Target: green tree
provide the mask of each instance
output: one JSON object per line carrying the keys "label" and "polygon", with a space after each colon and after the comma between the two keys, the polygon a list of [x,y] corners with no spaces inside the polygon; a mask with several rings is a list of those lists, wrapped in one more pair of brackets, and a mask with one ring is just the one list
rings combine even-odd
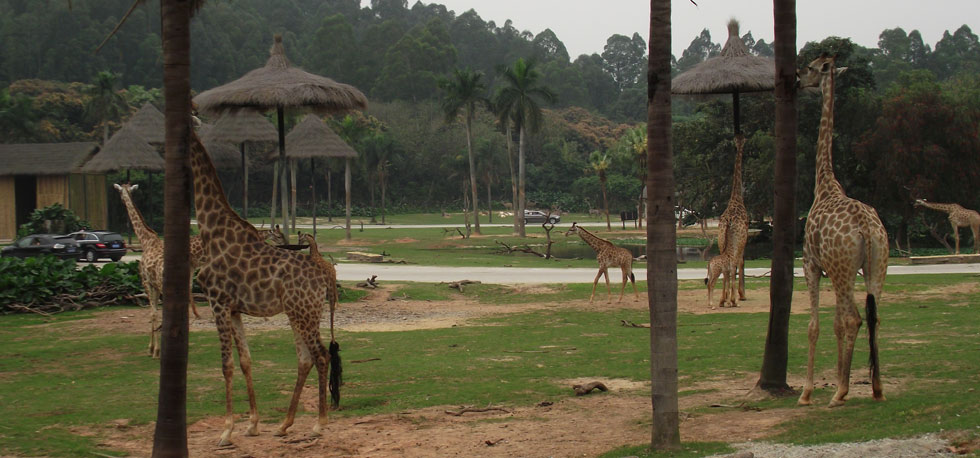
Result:
{"label": "green tree", "polygon": [[607,223],[607,230],[611,232],[611,225],[609,213],[608,195],[607,188],[607,170],[611,164],[608,154],[601,154],[597,151],[591,153],[589,165],[591,169],[599,178],[603,200],[603,209]]}
{"label": "green tree", "polygon": [[[647,146],[646,127],[642,125],[627,130],[623,136],[619,139],[617,147],[620,153],[630,160],[635,166],[633,169],[634,173],[642,187],[646,183],[647,169]],[[642,207],[642,200],[643,196],[638,196],[638,206]],[[639,222],[641,228],[644,216],[638,214]]]}
{"label": "green tree", "polygon": [[528,132],[536,132],[541,124],[542,114],[541,104],[554,102],[556,97],[550,88],[538,84],[540,76],[532,62],[519,59],[511,66],[504,68],[501,77],[505,85],[500,87],[495,97],[495,105],[499,119],[503,122],[512,122],[519,133],[518,164],[518,208],[513,209],[520,218],[518,233],[521,238],[526,236],[525,226],[523,222],[523,214],[525,207],[525,201],[526,139]]}
{"label": "green tree", "polygon": [[114,120],[119,120],[124,114],[128,114],[129,108],[124,97],[115,88],[118,76],[110,72],[102,71],[97,74],[93,86],[89,91],[90,99],[86,106],[86,117],[96,123],[101,123],[103,127],[103,145],[108,141],[109,133],[109,123]]}
{"label": "green tree", "polygon": [[604,62],[604,68],[612,77],[620,91],[637,84],[644,72],[644,62],[646,44],[644,40],[637,32],[631,38],[623,35],[614,34],[608,38],[601,56]]}
{"label": "green tree", "polygon": [[440,76],[450,71],[456,60],[456,50],[450,40],[448,30],[442,20],[435,18],[423,26],[417,26],[401,37],[385,54],[384,64],[373,90],[387,100],[398,99],[417,101],[434,96],[438,86],[437,82]]}
{"label": "green tree", "polygon": [[469,169],[469,179],[472,195],[472,207],[474,211],[475,233],[481,235],[477,187],[477,176],[473,145],[472,126],[478,104],[486,102],[486,86],[482,81],[483,74],[466,68],[455,70],[452,78],[440,79],[439,86],[445,93],[442,103],[442,107],[448,124],[454,122],[462,115],[466,135]]}
{"label": "green tree", "polygon": [[682,57],[677,60],[676,71],[681,73],[708,59],[720,53],[722,45],[712,42],[710,31],[706,28],[695,39],[691,41],[689,47],[682,52]]}
{"label": "green tree", "polygon": [[8,89],[2,89],[0,93],[0,133],[3,137],[5,142],[28,142],[35,136],[35,123],[37,119],[37,115],[32,106],[31,98],[23,95],[11,96]]}

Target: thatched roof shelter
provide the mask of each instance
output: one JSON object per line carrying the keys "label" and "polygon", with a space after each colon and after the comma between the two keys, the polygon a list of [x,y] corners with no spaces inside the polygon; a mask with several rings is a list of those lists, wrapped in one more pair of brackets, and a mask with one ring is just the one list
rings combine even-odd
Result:
{"label": "thatched roof shelter", "polygon": [[275,126],[262,115],[254,111],[227,112],[216,120],[213,129],[210,133],[212,140],[235,144],[239,144],[243,142],[262,143],[268,143],[273,144],[278,141],[278,132]]}
{"label": "thatched roof shelter", "polygon": [[129,170],[164,171],[165,167],[165,162],[156,149],[152,146],[131,127],[125,126],[113,135],[96,155],[81,168],[84,173],[104,173],[112,171]]}
{"label": "thatched roof shelter", "polygon": [[239,155],[239,151],[232,143],[216,140],[214,135],[216,128],[214,124],[203,123],[198,129],[198,133],[205,148],[209,153],[216,168],[221,169],[232,169],[240,166]]}
{"label": "thatched roof shelter", "polygon": [[287,152],[287,158],[311,158],[322,157],[345,158],[356,158],[358,153],[316,115],[309,114],[287,134],[286,141],[290,146]]}
{"label": "thatched roof shelter", "polygon": [[69,143],[40,143],[18,144],[0,144],[0,162],[4,163],[0,170],[0,176],[27,175],[47,176],[52,175],[66,175],[72,173],[79,173],[85,164],[99,149],[99,145],[94,142],[73,142]]}
{"label": "thatched roof shelter", "polygon": [[165,141],[165,116],[152,104],[147,101],[125,124],[129,126],[149,143],[162,145]]}

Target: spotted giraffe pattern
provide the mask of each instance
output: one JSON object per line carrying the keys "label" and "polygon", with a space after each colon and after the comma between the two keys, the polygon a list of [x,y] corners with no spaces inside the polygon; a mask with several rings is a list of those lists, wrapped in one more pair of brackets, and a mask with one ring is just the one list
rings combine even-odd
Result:
{"label": "spotted giraffe pattern", "polygon": [[[149,303],[149,311],[150,339],[148,347],[148,355],[157,359],[160,355],[159,330],[162,323],[162,318],[157,306],[161,303],[163,292],[163,263],[164,241],[146,223],[132,199],[132,191],[138,189],[138,185],[127,184],[114,184],[115,189],[119,192],[132,226],[142,249],[142,254],[139,265],[139,270],[141,282]],[[201,264],[203,253],[199,237],[194,237],[191,241],[192,247],[190,260],[192,270],[197,268]],[[195,318],[201,318],[193,300],[189,298],[189,302]],[[195,243],[198,249],[193,249]]]}
{"label": "spotted giraffe pattern", "polygon": [[309,245],[309,253],[312,259],[320,265],[324,270],[328,272],[328,293],[330,320],[330,334],[331,342],[335,341],[334,330],[334,318],[336,306],[339,300],[336,276],[336,271],[334,265],[323,258],[319,251],[319,247],[314,235],[311,233],[303,233],[301,232],[297,234],[298,243]]}
{"label": "spotted giraffe pattern", "polygon": [[833,173],[832,151],[834,88],[835,75],[847,68],[836,68],[833,57],[821,56],[799,72],[800,87],[820,87],[822,94],[822,113],[818,137],[814,199],[806,224],[804,238],[804,269],[810,301],[811,314],[808,329],[809,346],[806,379],[798,404],[809,405],[812,401],[815,347],[819,333],[818,313],[819,303],[819,284],[823,272],[830,278],[836,297],[834,328],[838,349],[837,372],[837,389],[830,402],[831,407],[843,405],[848,392],[853,349],[862,320],[854,301],[854,281],[859,269],[863,274],[867,291],[866,306],[869,334],[872,391],[874,400],[883,400],[877,349],[877,329],[880,323],[877,314],[877,303],[880,299],[887,270],[888,254],[888,241],[886,232],[874,208],[847,196]]}
{"label": "spotted giraffe pattern", "polygon": [[738,307],[735,298],[736,290],[735,277],[735,273],[737,266],[736,259],[732,250],[733,245],[729,245],[730,249],[712,258],[707,265],[708,276],[704,279],[708,290],[708,305],[712,307],[712,296],[714,287],[718,277],[722,274],[723,278],[722,297],[717,307]]}
{"label": "spotted giraffe pattern", "polygon": [[936,203],[928,202],[922,199],[918,199],[914,202],[916,207],[923,207],[947,213],[952,229],[955,241],[955,254],[960,254],[960,245],[959,228],[964,227],[969,227],[973,234],[975,254],[980,254],[980,226],[980,213],[965,208],[955,203]]}
{"label": "spotted giraffe pattern", "polygon": [[219,445],[228,445],[234,425],[232,390],[233,365],[232,346],[236,346],[241,370],[245,378],[250,412],[247,435],[258,435],[258,418],[255,393],[251,373],[251,359],[241,315],[265,317],[286,313],[293,332],[298,362],[298,374],[286,416],[275,435],[285,435],[288,428],[293,424],[301,393],[310,370],[315,365],[319,374],[318,395],[318,419],[311,434],[318,436],[327,423],[327,369],[331,356],[320,337],[319,324],[324,301],[328,295],[329,272],[319,263],[306,254],[269,246],[256,228],[238,216],[229,205],[211,160],[197,135],[192,134],[190,157],[194,178],[194,199],[206,260],[198,274],[198,281],[211,303],[221,346],[221,356],[226,395],[226,413],[224,429],[219,440]]}
{"label": "spotted giraffe pattern", "polygon": [[609,282],[608,267],[619,267],[622,272],[622,284],[619,302],[622,301],[627,281],[631,282],[634,290],[635,300],[639,299],[632,268],[633,256],[629,250],[616,246],[607,240],[598,237],[573,222],[571,227],[564,235],[576,234],[595,251],[599,266],[599,270],[594,280],[590,300],[592,304],[599,278],[604,275],[607,288],[607,302],[611,300],[611,290]]}
{"label": "spotted giraffe pattern", "polygon": [[[726,209],[719,219],[719,251],[723,253],[727,252],[729,243],[734,247],[730,255],[735,265],[735,269],[732,273],[732,284],[738,276],[738,290],[739,300],[745,300],[744,253],[748,236],[748,217],[746,208],[743,201],[742,166],[745,138],[742,134],[737,134],[734,140],[736,151],[730,198]],[[724,283],[728,283],[727,277]]]}

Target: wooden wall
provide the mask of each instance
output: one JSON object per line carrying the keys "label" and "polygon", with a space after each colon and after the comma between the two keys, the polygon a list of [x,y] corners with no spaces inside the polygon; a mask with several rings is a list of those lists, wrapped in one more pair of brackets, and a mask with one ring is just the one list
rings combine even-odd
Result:
{"label": "wooden wall", "polygon": [[14,176],[0,176],[0,240],[13,240],[16,236],[17,226],[16,228],[15,181]]}
{"label": "wooden wall", "polygon": [[90,229],[107,229],[108,221],[106,175],[71,174],[70,179],[69,199],[64,200],[72,211],[78,216],[91,224]]}
{"label": "wooden wall", "polygon": [[51,205],[57,203],[67,207],[68,197],[68,181],[66,176],[61,175],[57,176],[36,176],[36,208],[43,208]]}

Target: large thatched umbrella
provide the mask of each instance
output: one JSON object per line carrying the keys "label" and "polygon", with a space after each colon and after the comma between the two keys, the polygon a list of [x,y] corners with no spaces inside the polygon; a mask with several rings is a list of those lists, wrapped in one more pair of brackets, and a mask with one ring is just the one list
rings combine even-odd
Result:
{"label": "large thatched umbrella", "polygon": [[135,132],[143,138],[149,143],[155,145],[163,145],[165,132],[165,117],[153,104],[146,102],[125,124],[133,128]]}
{"label": "large thatched umbrella", "polygon": [[708,59],[674,78],[671,85],[674,94],[710,94],[733,93],[734,133],[740,135],[739,94],[745,92],[760,92],[771,91],[774,87],[775,67],[772,59],[751,55],[739,35],[739,23],[733,19],[728,24],[729,37],[720,55]]}
{"label": "large thatched umbrella", "polygon": [[282,216],[282,226],[288,230],[286,222],[285,147],[284,112],[286,108],[308,109],[321,114],[331,114],[366,108],[367,101],[364,95],[354,87],[292,67],[284,52],[281,36],[277,34],[265,66],[251,71],[237,80],[201,93],[194,99],[200,110],[213,113],[235,112],[243,110],[251,110],[261,112],[277,110]]}
{"label": "large thatched umbrella", "polygon": [[[243,214],[247,219],[248,211],[248,168],[247,151],[249,146],[254,147],[258,145],[274,144],[278,139],[277,129],[263,116],[256,111],[243,111],[235,113],[227,113],[218,119],[208,134],[208,139],[213,142],[219,142],[237,145],[239,149],[243,184],[242,196]],[[275,196],[273,196],[273,205],[275,201]]]}
{"label": "large thatched umbrella", "polygon": [[[292,159],[293,189],[293,205],[295,206],[295,179],[296,162],[309,157],[311,170],[315,178],[315,158],[320,157],[345,158],[345,164],[346,238],[350,238],[351,198],[351,183],[350,160],[357,156],[357,152],[334,132],[317,115],[307,115],[300,123],[291,130],[285,140],[291,145],[287,157]],[[316,210],[317,200],[314,186],[313,191],[313,231],[316,232]]]}

